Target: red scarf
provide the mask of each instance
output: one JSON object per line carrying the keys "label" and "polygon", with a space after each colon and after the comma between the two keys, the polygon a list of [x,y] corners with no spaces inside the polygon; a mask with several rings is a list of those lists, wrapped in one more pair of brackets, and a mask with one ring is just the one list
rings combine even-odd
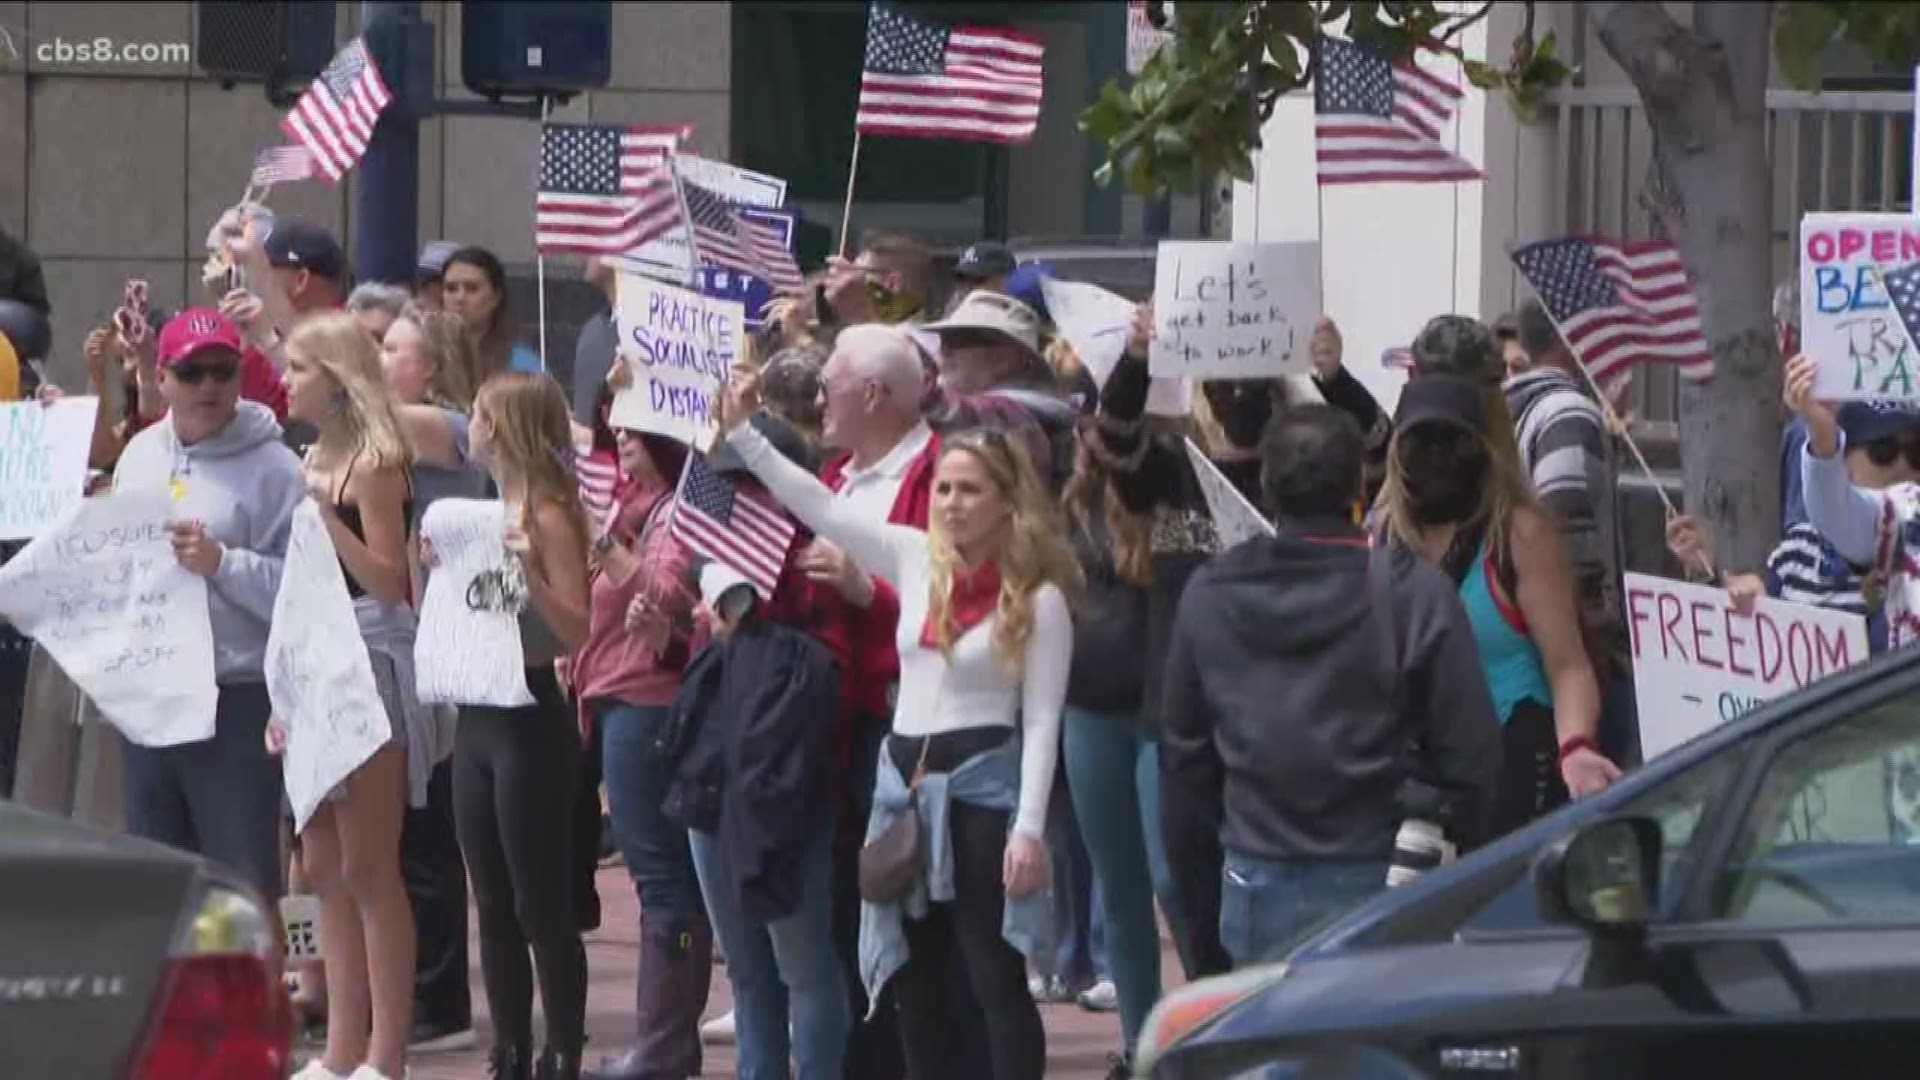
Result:
{"label": "red scarf", "polygon": [[[1001,575],[996,561],[989,561],[973,571],[962,570],[956,573],[949,593],[949,618],[956,628],[955,640],[986,620],[996,610],[1001,586]],[[920,643],[923,648],[938,649],[939,641],[930,611],[922,629]]]}

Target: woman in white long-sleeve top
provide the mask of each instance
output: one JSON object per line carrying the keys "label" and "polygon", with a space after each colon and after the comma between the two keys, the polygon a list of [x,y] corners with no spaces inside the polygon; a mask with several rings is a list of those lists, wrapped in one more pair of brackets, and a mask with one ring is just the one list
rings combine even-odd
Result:
{"label": "woman in white long-sleeve top", "polygon": [[962,1062],[951,1051],[950,1019],[959,995],[973,995],[987,1021],[994,1080],[1038,1080],[1044,1072],[1045,1040],[1037,1008],[1027,991],[1023,953],[1034,954],[1047,930],[1045,819],[1056,763],[1074,632],[1064,590],[1078,583],[1078,567],[1024,450],[997,431],[960,432],[945,439],[935,475],[928,532],[874,523],[836,499],[826,485],[781,455],[744,419],[757,409],[756,375],[742,373],[727,394],[728,443],[795,517],[895,588],[902,605],[896,640],[902,667],[893,729],[881,758],[869,842],[885,833],[915,799],[922,826],[924,858],[917,882],[899,898],[863,898],[860,965],[870,1001],[891,981],[911,1075],[920,1080],[943,1080]]}

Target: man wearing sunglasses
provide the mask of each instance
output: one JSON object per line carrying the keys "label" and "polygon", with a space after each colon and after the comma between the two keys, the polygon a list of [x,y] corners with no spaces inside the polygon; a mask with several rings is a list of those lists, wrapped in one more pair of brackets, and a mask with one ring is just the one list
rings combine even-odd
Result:
{"label": "man wearing sunglasses", "polygon": [[188,309],[168,322],[157,337],[157,367],[167,415],[130,440],[115,472],[115,488],[169,490],[174,510],[167,521],[175,557],[183,568],[206,580],[218,696],[214,736],[203,742],[156,749],[124,744],[123,791],[129,832],[183,848],[238,868],[269,898],[278,897],[282,887],[279,848],[280,769],[267,752],[264,738],[270,707],[264,683],[263,656],[295,507],[307,494],[299,460],[281,442],[282,431],[268,406],[241,400],[241,334],[231,321],[213,309]]}

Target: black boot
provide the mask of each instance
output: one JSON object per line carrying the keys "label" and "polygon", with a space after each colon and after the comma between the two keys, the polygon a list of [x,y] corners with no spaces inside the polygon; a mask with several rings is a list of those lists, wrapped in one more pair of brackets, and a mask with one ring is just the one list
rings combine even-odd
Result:
{"label": "black boot", "polygon": [[581,1080],[581,1051],[579,1047],[558,1048],[550,1046],[542,1052],[534,1073],[534,1080]]}
{"label": "black boot", "polygon": [[496,1045],[489,1055],[487,1077],[491,1080],[533,1080],[531,1054],[526,1046]]}

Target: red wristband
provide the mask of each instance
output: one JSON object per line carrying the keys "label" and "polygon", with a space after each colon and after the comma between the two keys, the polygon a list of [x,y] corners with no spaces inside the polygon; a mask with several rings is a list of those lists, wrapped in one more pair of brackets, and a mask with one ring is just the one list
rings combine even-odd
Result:
{"label": "red wristband", "polygon": [[1597,754],[1600,752],[1598,746],[1592,738],[1579,734],[1561,743],[1559,748],[1558,759],[1560,763],[1564,763],[1567,758],[1576,751],[1583,749],[1589,750]]}

